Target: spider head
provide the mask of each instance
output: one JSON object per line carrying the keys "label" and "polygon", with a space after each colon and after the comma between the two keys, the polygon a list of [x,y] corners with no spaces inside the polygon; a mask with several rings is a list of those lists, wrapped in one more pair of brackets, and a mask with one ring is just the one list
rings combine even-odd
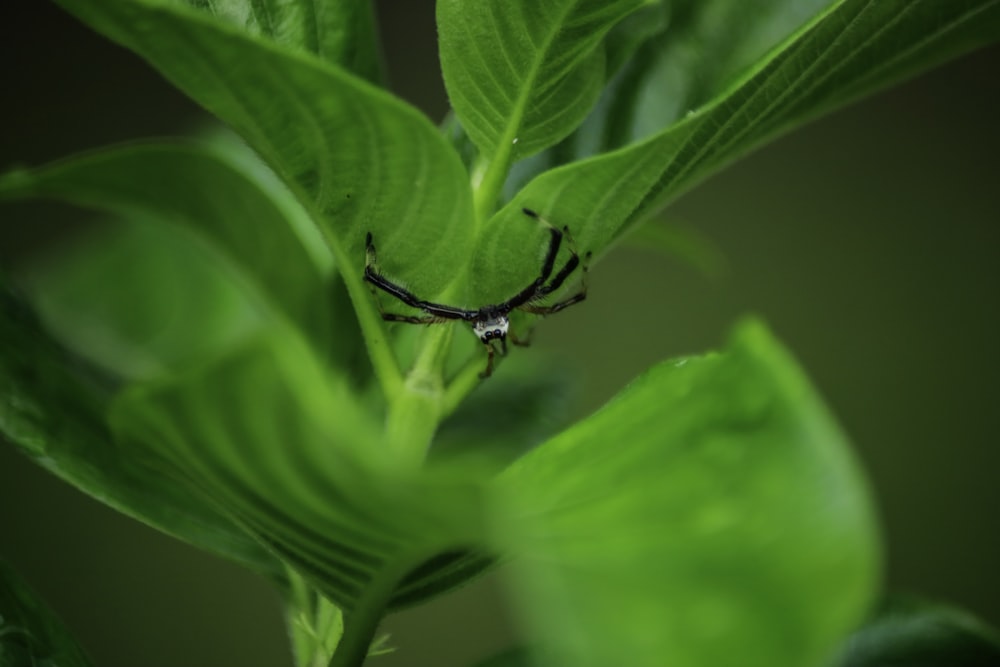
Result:
{"label": "spider head", "polygon": [[506,339],[509,327],[509,320],[505,315],[494,312],[488,312],[484,313],[480,313],[479,317],[472,322],[473,330],[483,343],[488,345],[495,340],[502,340]]}

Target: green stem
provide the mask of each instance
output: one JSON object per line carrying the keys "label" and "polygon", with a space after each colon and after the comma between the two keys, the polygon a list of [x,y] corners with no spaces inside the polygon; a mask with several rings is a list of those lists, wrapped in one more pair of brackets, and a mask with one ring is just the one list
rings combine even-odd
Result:
{"label": "green stem", "polygon": [[328,667],[362,667],[376,632],[397,585],[406,574],[422,561],[404,558],[383,570],[381,574],[369,584],[357,605],[345,618],[343,634]]}
{"label": "green stem", "polygon": [[489,161],[480,159],[474,167],[472,175],[473,200],[476,223],[479,228],[487,221],[494,211],[502,189],[507,177],[512,162],[512,144],[502,142],[495,155]]}
{"label": "green stem", "polygon": [[394,460],[404,467],[417,467],[422,463],[442,416],[444,388],[442,379],[444,363],[454,330],[451,324],[427,329],[420,353],[414,365],[406,377],[399,392],[390,403],[386,426],[386,439]]}

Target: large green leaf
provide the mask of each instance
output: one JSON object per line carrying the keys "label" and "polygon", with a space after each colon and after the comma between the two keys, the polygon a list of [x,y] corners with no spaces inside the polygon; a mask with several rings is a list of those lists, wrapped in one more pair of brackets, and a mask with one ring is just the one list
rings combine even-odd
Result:
{"label": "large green leaf", "polygon": [[866,611],[878,574],[878,543],[868,494],[845,440],[792,360],[759,324],[743,325],[725,353],[664,363],[643,375],[606,407],[520,459],[499,478],[497,487],[511,512],[499,535],[520,558],[512,563],[517,604],[535,639],[549,650],[550,663],[589,667],[684,665],[688,667],[804,667],[818,664]]}
{"label": "large green leaf", "polygon": [[[583,249],[599,253],[633,226],[700,181],[765,140],[875,90],[1000,38],[1000,3],[995,0],[913,0],[904,4],[869,0],[844,0],[837,2],[750,67],[727,88],[678,121],[641,142],[541,174],[529,183],[490,224],[476,253],[475,293],[487,292],[493,284],[504,283],[503,293],[528,280],[538,270],[534,254],[497,253],[497,247],[508,244],[493,237],[511,234],[521,207],[528,206],[548,216],[557,225],[569,225]],[[665,96],[660,118],[643,120],[644,127],[669,124],[676,116]],[[675,94],[679,88],[651,83],[647,95]]]}
{"label": "large green leaf", "polygon": [[309,348],[290,336],[265,334],[234,350],[229,356],[187,375],[130,389],[116,403],[112,416],[117,434],[131,455],[156,462],[164,474],[212,501],[345,611],[346,636],[357,639],[354,624],[376,621],[387,605],[411,603],[442,591],[482,568],[483,560],[464,555],[464,548],[483,544],[481,478],[465,469],[417,471],[404,467],[386,451],[379,423],[366,412],[345,384],[327,375]]}
{"label": "large green leaf", "polygon": [[[179,144],[149,144],[106,150],[62,161],[46,167],[9,173],[0,182],[0,197],[47,197],[114,213],[126,218],[138,216],[180,226],[216,250],[214,261],[229,270],[235,281],[245,284],[257,310],[272,316],[284,316],[308,332],[319,347],[329,345],[332,335],[328,289],[329,252],[302,211],[264,191],[258,183],[221,158],[199,146]],[[156,263],[150,257],[170,254],[152,238],[146,238],[146,249],[141,240],[128,246],[134,257],[120,256],[114,268],[122,272],[117,278],[111,274],[92,292],[91,306],[107,294],[114,295],[124,290],[139,299],[139,287],[151,294],[164,288],[176,291],[175,281],[182,278],[183,267],[155,278]],[[177,349],[187,344],[193,349],[205,346],[200,321],[177,322]],[[106,325],[126,326],[138,318],[133,305],[114,313],[105,308]],[[87,280],[87,266],[61,282],[80,292]],[[177,311],[149,298],[146,310],[158,309],[163,317],[170,317]],[[91,254],[107,256],[109,248],[90,248]],[[111,238],[109,243],[121,245],[122,239]],[[182,335],[184,325],[190,331],[186,338]],[[204,301],[205,294],[193,296]]]}
{"label": "large green leaf", "polygon": [[605,54],[600,45],[606,33],[620,20],[644,4],[644,0],[562,0],[539,2],[532,0],[442,0],[436,4],[442,69],[451,102],[467,133],[484,154],[509,162],[510,156],[525,157],[560,140],[578,126],[597,99],[605,80]]}
{"label": "large green leaf", "polygon": [[18,276],[48,331],[65,347],[124,380],[161,376],[211,357],[266,324],[267,319],[244,288],[227,273],[217,255],[161,220],[138,217],[129,222],[120,221],[101,224],[78,242],[45,254]]}
{"label": "large green leaf", "polygon": [[113,389],[106,379],[52,341],[27,305],[4,285],[0,297],[0,432],[39,464],[83,491],[126,514],[184,540],[274,576],[283,576],[284,568],[227,517],[168,478],[150,469],[115,442],[107,427],[105,417]]}
{"label": "large green leaf", "polygon": [[91,662],[51,611],[5,562],[0,561],[0,667],[88,667]]}
{"label": "large green leaf", "polygon": [[372,231],[384,256],[406,268],[413,289],[434,296],[452,282],[457,266],[462,266],[471,242],[471,195],[460,159],[433,125],[416,110],[396,98],[337,67],[291,51],[269,40],[256,38],[201,11],[155,0],[59,0],[59,4],[108,37],[137,52],[182,90],[235,129],[289,185],[324,232],[357,307],[373,310],[361,278],[365,232]]}
{"label": "large green leaf", "polygon": [[183,0],[190,6],[202,10],[243,29],[250,34],[268,38],[291,50],[301,50],[338,65],[374,83],[380,82],[383,74],[376,34],[372,3],[368,0],[338,0],[334,2],[318,2],[312,0]]}

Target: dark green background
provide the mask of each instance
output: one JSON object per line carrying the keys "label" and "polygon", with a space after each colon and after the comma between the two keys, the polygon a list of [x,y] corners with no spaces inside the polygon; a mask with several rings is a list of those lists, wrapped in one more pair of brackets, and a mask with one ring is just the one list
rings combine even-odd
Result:
{"label": "dark green background", "polygon": [[[754,154],[686,196],[667,213],[709,235],[727,255],[730,269],[722,280],[709,280],[682,264],[650,253],[619,249],[593,269],[590,300],[541,326],[536,343],[584,369],[580,413],[593,409],[649,364],[666,357],[716,347],[735,318],[750,311],[762,314],[802,361],[851,436],[871,478],[885,526],[888,585],[960,604],[1000,625],[1000,453],[997,448],[1000,299],[998,80],[1000,49],[993,47],[829,117]],[[101,666],[278,666],[290,664],[276,596],[255,577],[123,518],[43,473],[6,444],[0,444],[0,551],[52,604]],[[113,141],[182,132],[199,121],[198,111],[133,56],[101,40],[47,2],[8,2],[0,12],[0,64],[3,86],[0,126],[0,167],[39,162]],[[389,622],[400,653],[375,664],[395,666],[459,667],[508,643],[516,631],[503,617],[503,604],[488,580],[430,605],[398,615]],[[381,21],[395,91],[439,119],[447,107],[437,70],[432,2],[381,2]],[[67,220],[63,208],[17,206],[0,209],[0,261],[21,261]]]}

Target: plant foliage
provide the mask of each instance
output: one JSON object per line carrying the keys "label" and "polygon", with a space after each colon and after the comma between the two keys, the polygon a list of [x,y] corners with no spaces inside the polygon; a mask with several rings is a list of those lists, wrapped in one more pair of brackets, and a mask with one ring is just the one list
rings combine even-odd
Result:
{"label": "plant foliage", "polygon": [[[52,198],[94,210],[105,220],[91,240],[33,268],[3,293],[0,345],[0,430],[19,448],[70,483],[149,525],[262,572],[284,592],[297,664],[361,665],[386,610],[437,596],[503,558],[511,595],[541,664],[725,667],[819,665],[865,613],[879,585],[879,544],[868,491],[843,435],[790,355],[759,321],[744,321],[721,352],[660,363],[638,378],[602,410],[560,431],[531,406],[565,395],[565,383],[546,374],[544,364],[516,371],[505,366],[481,389],[492,411],[473,393],[482,361],[477,342],[450,327],[388,329],[363,279],[365,234],[375,236],[386,270],[422,296],[473,306],[502,301],[536,276],[538,258],[521,249],[542,242],[544,231],[520,213],[525,206],[571,229],[578,245],[597,259],[681,193],[756,146],[833,108],[994,40],[1000,32],[1000,4],[994,0],[828,1],[438,0],[441,65],[454,113],[444,130],[385,90],[371,7],[366,0],[56,0],[95,30],[134,51],[239,136],[114,147],[0,177],[0,199]],[[489,457],[448,455],[481,443],[474,429],[484,418],[492,423]]]}

